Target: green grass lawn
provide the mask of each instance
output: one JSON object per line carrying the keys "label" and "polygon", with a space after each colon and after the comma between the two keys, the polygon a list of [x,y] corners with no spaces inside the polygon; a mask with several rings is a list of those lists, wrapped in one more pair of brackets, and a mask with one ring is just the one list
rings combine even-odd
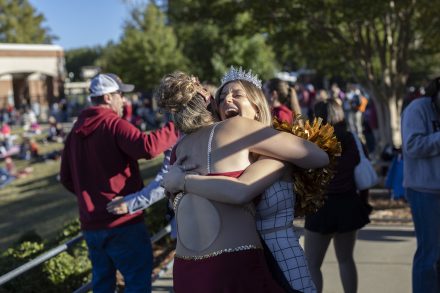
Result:
{"label": "green grass lawn", "polygon": [[[55,161],[49,160],[49,161],[32,164],[33,172],[25,178],[20,178],[15,180],[4,188],[0,190],[0,253],[10,246],[22,235],[27,232],[32,231],[37,232],[43,239],[53,239],[64,225],[78,217],[78,215],[75,196],[69,192],[58,182],[57,177],[60,165],[60,161]],[[145,183],[152,179],[160,167],[163,157],[161,156],[150,161],[140,160],[141,173]],[[62,148],[62,144],[52,143],[54,144],[40,144],[41,153],[45,153]],[[19,169],[27,166],[30,162],[18,160],[14,160],[17,168]],[[5,162],[1,162],[2,167]]]}

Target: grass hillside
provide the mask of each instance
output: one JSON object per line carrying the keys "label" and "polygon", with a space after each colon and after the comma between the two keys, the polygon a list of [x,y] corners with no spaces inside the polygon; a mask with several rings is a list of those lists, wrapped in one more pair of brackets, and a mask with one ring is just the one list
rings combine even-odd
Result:
{"label": "grass hillside", "polygon": [[[60,162],[51,160],[30,164],[26,161],[14,160],[17,169],[29,166],[33,167],[33,172],[25,178],[20,178],[15,180],[10,184],[0,190],[0,253],[10,246],[23,234],[29,232],[35,232],[45,239],[50,239],[55,236],[66,223],[76,219],[78,215],[75,196],[69,192],[58,182],[57,178]],[[153,178],[160,167],[162,161],[162,157],[157,158],[149,161],[143,160],[139,161],[144,182],[147,182]],[[63,148],[62,144],[40,144],[41,153],[45,153]],[[4,166],[4,161],[0,165]]]}

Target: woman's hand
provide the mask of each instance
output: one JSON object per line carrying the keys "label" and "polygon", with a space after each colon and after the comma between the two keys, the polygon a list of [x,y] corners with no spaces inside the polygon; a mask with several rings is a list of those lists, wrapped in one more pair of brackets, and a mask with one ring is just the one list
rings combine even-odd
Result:
{"label": "woman's hand", "polygon": [[120,215],[127,214],[128,212],[128,206],[124,201],[124,197],[120,196],[117,196],[110,202],[106,205],[108,206],[106,207],[108,212],[116,215]]}
{"label": "woman's hand", "polygon": [[168,172],[163,176],[162,185],[167,191],[173,194],[175,194],[182,191],[185,191],[185,177],[188,171],[192,170],[196,168],[196,166],[172,165],[174,166],[171,166]]}
{"label": "woman's hand", "polygon": [[[183,164],[187,159],[187,155],[177,159],[166,174],[164,174],[161,186],[164,187],[167,192],[175,195],[175,194],[185,190],[185,176],[189,170],[190,172],[198,167],[196,164]],[[190,173],[195,174],[194,171]]]}

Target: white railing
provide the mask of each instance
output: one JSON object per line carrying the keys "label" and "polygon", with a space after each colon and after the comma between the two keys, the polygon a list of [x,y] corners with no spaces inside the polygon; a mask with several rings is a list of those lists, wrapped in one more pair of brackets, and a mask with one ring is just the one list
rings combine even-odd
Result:
{"label": "white railing", "polygon": [[[65,243],[54,248],[48,251],[15,269],[1,276],[0,277],[0,286],[17,277],[23,274],[31,269],[63,252],[67,250],[77,243],[81,241],[83,237],[81,233],[75,237],[69,240]],[[151,237],[151,241],[153,244],[171,232],[171,225],[168,225]],[[83,293],[88,291],[92,289],[91,283],[87,283],[75,291],[73,293]]]}

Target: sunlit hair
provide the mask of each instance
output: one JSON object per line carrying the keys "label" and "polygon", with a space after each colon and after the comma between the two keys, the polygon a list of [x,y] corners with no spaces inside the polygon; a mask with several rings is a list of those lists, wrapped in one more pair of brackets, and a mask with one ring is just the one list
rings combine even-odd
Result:
{"label": "sunlit hair", "polygon": [[[256,107],[258,114],[256,120],[268,126],[272,125],[272,118],[270,110],[266,99],[263,91],[250,82],[243,80],[235,80],[228,83],[236,82],[240,84],[243,88],[249,101]],[[217,90],[215,97],[216,105],[218,110],[220,102],[220,96],[222,91],[224,87],[227,83]]]}
{"label": "sunlit hair", "polygon": [[200,93],[200,84],[196,82],[194,77],[182,72],[174,72],[163,77],[158,88],[155,91],[154,96],[157,100],[159,106],[168,112],[172,113],[177,128],[184,133],[188,134],[196,131],[202,127],[212,124],[214,120],[212,113],[207,108],[207,104],[205,99]]}
{"label": "sunlit hair", "polygon": [[319,102],[315,104],[314,109],[315,117],[320,117],[322,118],[324,123],[328,123],[332,125],[336,125],[337,124],[345,121],[344,112],[341,103],[337,100],[333,98],[327,99],[329,100]]}

